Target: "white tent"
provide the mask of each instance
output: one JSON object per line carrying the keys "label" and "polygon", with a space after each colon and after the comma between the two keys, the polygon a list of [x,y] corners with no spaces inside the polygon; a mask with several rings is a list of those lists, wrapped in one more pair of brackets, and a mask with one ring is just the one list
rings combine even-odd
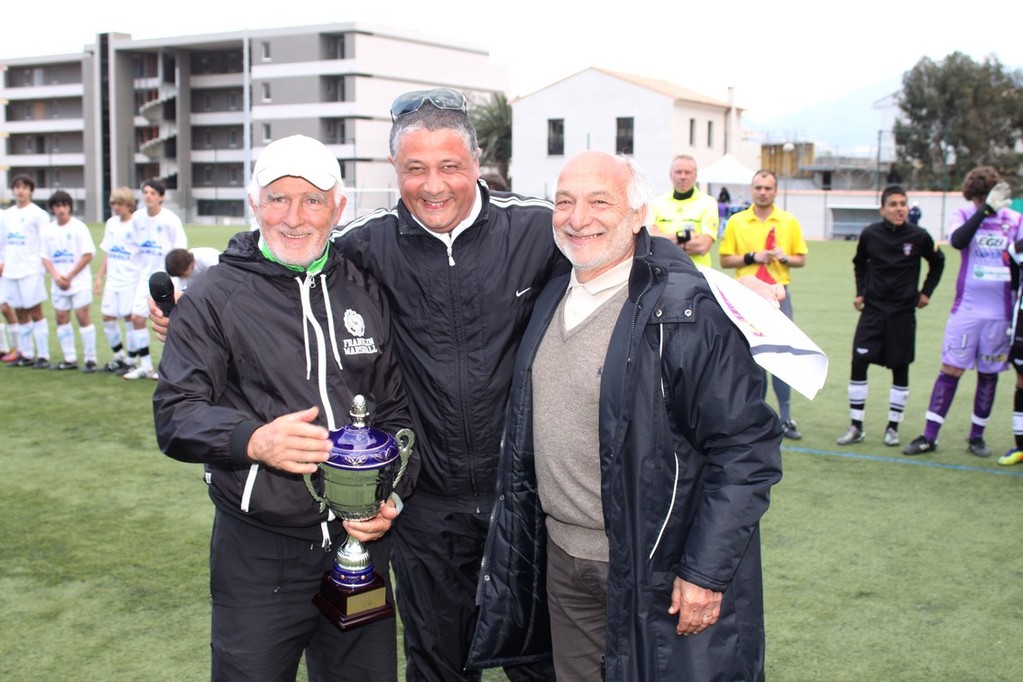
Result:
{"label": "white tent", "polygon": [[751,184],[755,170],[748,168],[731,154],[727,153],[712,165],[704,169],[698,169],[698,182],[707,183],[718,185],[747,185]]}

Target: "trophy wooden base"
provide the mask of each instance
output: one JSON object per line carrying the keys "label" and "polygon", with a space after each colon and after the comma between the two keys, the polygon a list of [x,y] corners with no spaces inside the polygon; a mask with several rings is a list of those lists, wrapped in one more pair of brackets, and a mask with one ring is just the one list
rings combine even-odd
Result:
{"label": "trophy wooden base", "polygon": [[320,590],[313,598],[313,602],[320,610],[335,626],[344,631],[366,623],[393,616],[395,612],[394,607],[386,601],[386,591],[383,579],[378,575],[374,575],[373,579],[365,585],[355,588],[340,586],[331,579],[331,572],[327,570],[322,577]]}

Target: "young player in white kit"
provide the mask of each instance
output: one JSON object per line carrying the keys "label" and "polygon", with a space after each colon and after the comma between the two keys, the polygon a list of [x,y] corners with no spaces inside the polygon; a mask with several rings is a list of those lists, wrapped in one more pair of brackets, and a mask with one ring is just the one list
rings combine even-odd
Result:
{"label": "young player in white kit", "polygon": [[171,211],[162,207],[165,191],[163,184],[155,180],[149,180],[142,184],[142,198],[144,207],[136,211],[132,217],[134,235],[137,248],[133,261],[138,271],[138,277],[132,312],[132,335],[138,358],[138,367],[124,374],[124,379],[135,380],[146,378],[156,380],[157,376],[149,351],[149,331],[146,325],[148,317],[149,278],[155,272],[165,270],[165,255],[174,248],[187,248],[187,239],[180,219]]}
{"label": "young player in white kit", "polygon": [[76,345],[70,317],[74,310],[82,340],[84,363],[81,369],[85,372],[96,372],[96,332],[90,318],[90,306],[93,300],[91,262],[95,252],[95,246],[87,226],[72,215],[73,199],[66,191],[55,191],[48,203],[55,220],[43,227],[41,236],[40,255],[44,267],[51,277],[51,298],[57,326],[57,335],[64,359],[53,367],[57,370],[78,370]]}
{"label": "young player in white kit", "polygon": [[40,231],[49,221],[48,213],[32,202],[32,194],[35,188],[35,182],[25,174],[12,177],[11,188],[16,203],[0,215],[0,272],[2,276],[0,299],[8,303],[15,313],[20,357],[11,362],[12,366],[44,369],[49,367],[49,338],[47,322],[43,316],[42,304],[46,297],[43,266],[40,257]]}
{"label": "young player in white kit", "polygon": [[[134,367],[128,359],[137,356],[131,331],[131,314],[138,278],[134,257],[137,248],[134,235],[132,217],[136,204],[133,192],[129,187],[119,187],[111,192],[109,203],[114,214],[107,220],[100,248],[104,253],[94,284],[94,293],[98,296],[102,290],[101,308],[104,331],[112,352],[112,359],[103,367],[104,371],[123,375]],[[124,331],[123,336],[119,320],[124,320]]]}

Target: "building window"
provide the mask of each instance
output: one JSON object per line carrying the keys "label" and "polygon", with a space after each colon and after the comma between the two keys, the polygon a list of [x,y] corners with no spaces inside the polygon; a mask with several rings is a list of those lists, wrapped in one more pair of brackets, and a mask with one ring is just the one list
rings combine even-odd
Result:
{"label": "building window", "polygon": [[262,128],[263,142],[269,142],[272,140],[271,129],[271,124],[264,123],[266,124],[262,124]]}
{"label": "building window", "polygon": [[333,60],[341,60],[345,58],[345,36],[343,35],[331,36],[327,42],[327,54],[325,58]]}
{"label": "building window", "polygon": [[271,94],[270,83],[266,82],[261,83],[261,88],[262,98],[263,102],[271,102]]}
{"label": "building window", "polygon": [[714,134],[713,121],[708,121],[707,126],[707,145],[710,149],[714,146],[713,137]]}
{"label": "building window", "polygon": [[263,41],[261,44],[261,57],[262,61],[271,61],[271,54],[270,43],[267,41]]}
{"label": "building window", "polygon": [[213,145],[213,138],[212,131],[208,129],[202,131],[202,143],[205,148],[211,148]]}
{"label": "building window", "polygon": [[238,110],[238,95],[235,91],[228,92],[228,106],[229,110]]}
{"label": "building window", "polygon": [[240,182],[240,174],[239,170],[241,170],[236,166],[232,165],[229,169],[229,185],[238,185]]}
{"label": "building window", "polygon": [[696,119],[692,117],[689,121],[689,142],[690,146],[695,146],[696,142]]}
{"label": "building window", "polygon": [[203,184],[208,185],[213,185],[213,168],[208,165],[203,166]]}
{"label": "building window", "polygon": [[616,154],[632,154],[634,145],[634,119],[631,117],[621,117],[616,119]]}
{"label": "building window", "polygon": [[557,156],[564,155],[564,119],[548,119],[548,156]]}
{"label": "building window", "polygon": [[59,136],[55,135],[51,137],[51,142],[50,153],[60,153],[60,140]]}
{"label": "building window", "polygon": [[202,101],[203,101],[203,107],[204,111],[212,111],[212,97],[210,93],[204,93]]}
{"label": "building window", "polygon": [[228,146],[232,148],[238,147],[238,131],[233,129],[228,131]]}

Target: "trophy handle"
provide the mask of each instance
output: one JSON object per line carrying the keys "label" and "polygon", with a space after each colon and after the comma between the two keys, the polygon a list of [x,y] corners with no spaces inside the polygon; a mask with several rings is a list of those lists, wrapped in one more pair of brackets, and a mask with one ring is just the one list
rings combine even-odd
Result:
{"label": "trophy handle", "polygon": [[319,513],[321,513],[326,509],[327,505],[326,499],[319,495],[316,491],[311,479],[311,475],[307,474],[303,474],[303,478],[306,486],[310,494],[314,500],[320,503]]}
{"label": "trophy handle", "polygon": [[410,459],[415,441],[415,436],[412,430],[406,428],[398,431],[395,435],[395,439],[399,447],[399,455],[401,459],[401,465],[397,474],[394,479],[392,486],[397,487],[405,473]]}

